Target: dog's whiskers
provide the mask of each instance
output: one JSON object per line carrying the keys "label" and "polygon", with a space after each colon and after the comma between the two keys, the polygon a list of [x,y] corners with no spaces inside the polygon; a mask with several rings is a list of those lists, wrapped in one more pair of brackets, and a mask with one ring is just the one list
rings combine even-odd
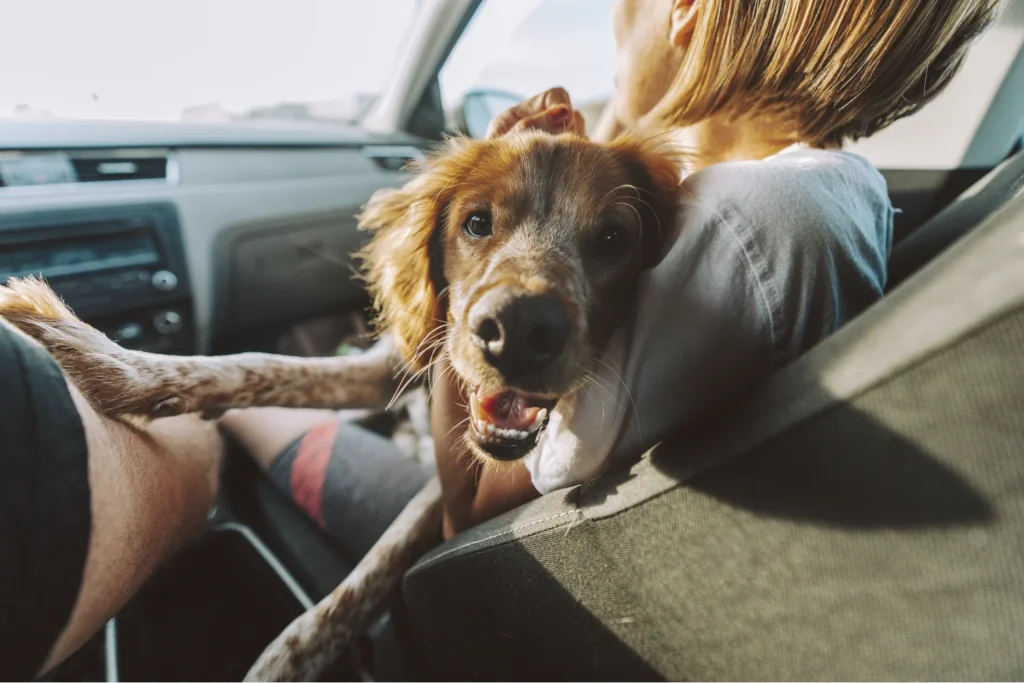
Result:
{"label": "dog's whiskers", "polygon": [[424,375],[433,365],[437,361],[433,361],[422,369],[413,371],[411,364],[406,368],[404,378],[400,380],[399,385],[384,411],[390,410],[398,399],[410,385]]}
{"label": "dog's whiskers", "polygon": [[601,364],[609,370],[622,386],[630,402],[636,420],[638,432],[638,436],[642,439],[642,428],[638,410],[636,403],[628,386],[619,373],[616,368],[606,361],[599,357],[595,357],[595,361]]}
{"label": "dog's whiskers", "polygon": [[447,330],[445,326],[438,326],[421,341],[412,355],[411,363],[418,363],[424,356],[436,350],[440,345],[444,343]]}
{"label": "dog's whiskers", "polygon": [[468,416],[457,423],[447,432],[446,437],[450,437],[452,433],[456,431],[459,428],[463,426],[468,424],[472,416]]}
{"label": "dog's whiskers", "polygon": [[631,204],[627,202],[616,202],[610,206],[624,206],[628,208],[636,215],[638,226],[642,232],[643,223],[642,219],[638,210]]}

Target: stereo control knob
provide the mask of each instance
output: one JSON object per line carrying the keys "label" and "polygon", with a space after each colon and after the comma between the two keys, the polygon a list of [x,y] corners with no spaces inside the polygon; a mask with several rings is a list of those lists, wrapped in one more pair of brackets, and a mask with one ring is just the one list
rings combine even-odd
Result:
{"label": "stereo control knob", "polygon": [[181,316],[177,313],[173,311],[164,311],[154,316],[153,320],[153,324],[157,332],[163,335],[170,335],[179,332],[183,326]]}
{"label": "stereo control knob", "polygon": [[152,274],[151,283],[157,290],[164,292],[169,292],[174,290],[178,285],[178,278],[173,272],[166,270],[160,270]]}

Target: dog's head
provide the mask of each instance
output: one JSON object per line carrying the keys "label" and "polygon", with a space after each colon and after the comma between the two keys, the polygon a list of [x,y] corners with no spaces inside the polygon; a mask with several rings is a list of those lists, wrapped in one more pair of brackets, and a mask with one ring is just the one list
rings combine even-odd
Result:
{"label": "dog's head", "polygon": [[361,225],[377,232],[364,252],[367,279],[385,329],[395,335],[402,354],[416,369],[423,369],[437,353],[447,353],[454,370],[466,384],[472,412],[466,435],[485,454],[504,461],[522,457],[532,449],[551,409],[559,398],[580,388],[612,332],[622,324],[629,311],[640,270],[658,256],[662,233],[673,222],[681,168],[671,153],[654,142],[624,138],[602,145],[577,136],[524,133],[485,141],[456,140],[422,164],[416,177],[402,188],[378,191],[361,215]]}

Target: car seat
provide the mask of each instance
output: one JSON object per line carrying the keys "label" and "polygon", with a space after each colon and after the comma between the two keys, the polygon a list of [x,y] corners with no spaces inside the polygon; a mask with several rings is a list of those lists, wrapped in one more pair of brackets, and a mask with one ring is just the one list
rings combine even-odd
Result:
{"label": "car seat", "polygon": [[382,678],[539,680],[756,679],[1020,679],[1024,669],[1024,399],[1024,155],[1017,153],[896,247],[892,256],[892,290],[880,302],[752,392],[743,403],[699,429],[662,443],[627,471],[614,472],[591,484],[556,492],[453,538],[427,555],[408,572],[388,638],[379,639],[377,675]]}

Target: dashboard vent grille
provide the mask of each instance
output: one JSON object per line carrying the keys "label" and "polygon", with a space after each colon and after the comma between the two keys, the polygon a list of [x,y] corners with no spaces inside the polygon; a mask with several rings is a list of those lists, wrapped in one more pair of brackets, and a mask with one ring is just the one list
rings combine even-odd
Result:
{"label": "dashboard vent grille", "polygon": [[73,155],[71,160],[78,182],[90,182],[167,179],[167,155],[131,156],[102,156],[98,155],[81,156]]}

